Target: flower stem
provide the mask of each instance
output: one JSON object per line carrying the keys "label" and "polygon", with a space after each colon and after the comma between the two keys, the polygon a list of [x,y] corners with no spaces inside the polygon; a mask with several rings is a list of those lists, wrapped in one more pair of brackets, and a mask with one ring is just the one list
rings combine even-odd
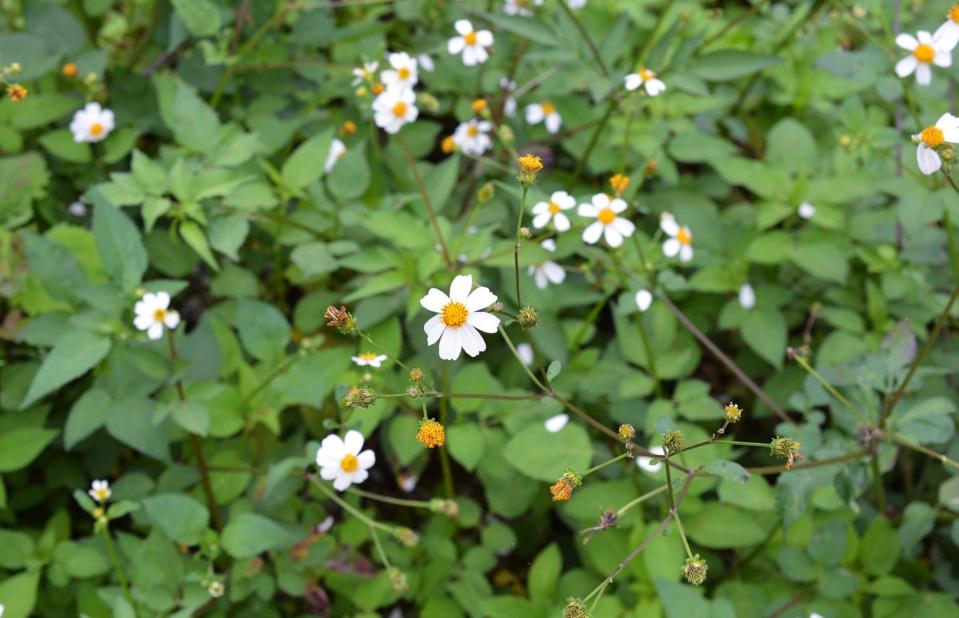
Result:
{"label": "flower stem", "polygon": [[598,48],[589,33],[587,29],[564,0],[558,3],[562,10],[573,23],[588,46],[601,73],[606,77],[610,76],[608,68],[602,58]]}
{"label": "flower stem", "polygon": [[629,455],[626,453],[622,453],[614,458],[592,467],[585,471],[581,476],[584,477],[601,469],[616,462],[622,460]]}
{"label": "flower stem", "polygon": [[415,182],[421,194],[424,204],[433,227],[436,237],[441,249],[441,253],[448,269],[452,270],[454,265],[440,227],[429,195],[422,178],[417,168],[411,151],[405,139],[401,133],[397,133],[396,138],[402,149],[406,158]]}
{"label": "flower stem", "polygon": [[521,245],[521,230],[523,217],[525,212],[528,189],[528,185],[524,183],[522,189],[522,195],[518,215],[516,229],[516,234],[514,248],[514,270],[517,308],[522,308],[519,271],[519,252]]}
{"label": "flower stem", "polygon": [[843,395],[816,370],[812,367],[804,357],[796,354],[795,359],[798,364],[811,375],[835,398],[839,401],[857,417],[863,424],[870,425],[870,423],[860,411]]}
{"label": "flower stem", "polygon": [[102,526],[102,533],[108,553],[110,557],[114,572],[121,589],[123,596],[132,608],[136,609],[136,605],[130,593],[127,579],[123,569],[108,525]]}
{"label": "flower stem", "polygon": [[391,526],[377,521],[367,516],[354,506],[342,498],[335,492],[327,487],[322,481],[311,474],[307,478],[319,489],[342,508],[371,528],[377,528],[392,534],[395,529]]}
{"label": "flower stem", "polygon": [[[439,448],[439,454],[441,467],[447,498],[452,499],[455,494],[448,452],[448,448]],[[445,428],[447,424],[448,399],[442,397],[439,401],[440,409],[440,417],[439,421]],[[448,390],[449,384],[449,363],[443,363],[442,382],[444,390]],[[422,404],[424,416],[426,416],[426,401]]]}
{"label": "flower stem", "polygon": [[881,435],[900,445],[922,453],[945,464],[954,468],[959,469],[959,462],[954,461],[944,454],[915,443],[893,432],[887,430],[883,430]]}
{"label": "flower stem", "polygon": [[667,486],[663,485],[632,500],[616,511],[617,517],[621,517],[630,509],[640,503],[667,490]]}
{"label": "flower stem", "polygon": [[570,185],[575,185],[580,176],[588,158],[595,146],[603,129],[604,129],[617,105],[617,99],[611,98],[608,103],[605,111],[594,131],[587,146],[578,160],[577,165],[574,171]]}
{"label": "flower stem", "polygon": [[346,490],[349,493],[361,496],[373,500],[390,504],[414,508],[431,509],[430,503],[426,501],[398,498],[379,494],[362,490],[352,486]]}
{"label": "flower stem", "polygon": [[550,391],[533,373],[526,365],[523,361],[509,337],[502,326],[501,324],[498,329],[508,347],[520,365],[530,378],[539,388],[545,392],[549,393]]}

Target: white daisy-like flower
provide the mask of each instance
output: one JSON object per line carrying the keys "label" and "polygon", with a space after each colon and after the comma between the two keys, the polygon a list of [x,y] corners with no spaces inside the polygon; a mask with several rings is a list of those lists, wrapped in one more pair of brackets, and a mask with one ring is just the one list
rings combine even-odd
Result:
{"label": "white daisy-like flower", "polygon": [[[647,472],[652,473],[659,471],[662,466],[662,460],[657,458],[645,456],[639,456],[636,460],[638,467]],[[654,445],[648,449],[651,453],[659,455],[665,455],[665,450],[663,446],[659,445]]]}
{"label": "white daisy-like flower", "polygon": [[212,598],[219,598],[223,596],[225,592],[225,585],[221,581],[215,580],[210,582],[207,588],[208,592]]}
{"label": "white daisy-like flower", "polygon": [[919,133],[912,136],[914,141],[917,145],[917,162],[920,169],[925,175],[931,175],[940,169],[943,164],[937,149],[945,143],[959,143],[959,117],[947,113],[942,115],[936,123],[925,128]]}
{"label": "white daisy-like flower", "polygon": [[88,493],[98,504],[103,504],[109,500],[112,494],[112,492],[108,480],[95,480],[91,482],[91,487],[88,491]]}
{"label": "white daisy-like flower", "polygon": [[72,215],[76,217],[84,217],[87,213],[87,207],[82,201],[78,200],[71,203],[68,207],[68,212]]}
{"label": "white daisy-like flower", "polygon": [[392,68],[383,71],[380,75],[381,82],[388,88],[408,89],[413,88],[418,81],[417,60],[405,52],[399,52],[395,53],[390,53],[387,58],[389,64]]}
{"label": "white daisy-like flower", "polygon": [[646,312],[649,308],[653,300],[653,294],[649,290],[641,289],[635,294],[635,302],[640,312]]}
{"label": "white daisy-like flower", "polygon": [[948,13],[946,21],[937,29],[933,35],[933,39],[939,43],[943,48],[951,52],[959,42],[959,3],[955,3]]}
{"label": "white daisy-like flower", "polygon": [[472,290],[472,275],[457,275],[451,284],[449,296],[437,288],[432,288],[420,301],[421,306],[438,314],[429,319],[424,326],[424,331],[427,335],[427,343],[430,347],[439,340],[439,357],[444,360],[457,360],[462,350],[468,355],[474,357],[486,349],[486,344],[479,332],[495,333],[501,321],[496,316],[483,310],[497,301],[497,297],[486,286]]}
{"label": "white daisy-like flower", "polygon": [[562,123],[562,119],[553,103],[545,101],[528,105],[525,111],[526,121],[530,124],[537,124],[543,121],[546,128],[549,133],[557,133],[561,127]]}
{"label": "white daisy-like flower", "polygon": [[535,355],[531,344],[523,342],[517,345],[516,347],[518,355],[525,366],[530,367],[535,361]]}
{"label": "white daisy-like flower", "polygon": [[547,431],[551,433],[557,433],[565,427],[569,420],[569,416],[565,413],[561,413],[547,419],[544,424]]}
{"label": "white daisy-like flower", "polygon": [[388,133],[395,134],[406,124],[415,120],[418,115],[418,110],[415,105],[415,94],[412,89],[387,89],[373,101],[374,120],[377,125]]}
{"label": "white daisy-like flower", "polygon": [[809,618],[825,618],[822,615],[815,612],[814,612],[810,614]]}
{"label": "white daisy-like flower", "polygon": [[663,231],[670,237],[663,243],[662,252],[667,257],[673,257],[678,254],[682,262],[687,262],[693,259],[692,236],[692,231],[686,226],[680,226],[671,213],[663,213],[661,217],[660,226]]}
{"label": "white daisy-like flower", "polygon": [[451,37],[448,42],[448,53],[453,54],[461,54],[464,65],[469,66],[485,63],[489,57],[488,49],[494,45],[494,37],[489,30],[483,30],[475,31],[469,20],[462,19],[455,22],[454,27],[459,36]]}
{"label": "white daisy-like flower", "polygon": [[800,217],[804,219],[811,219],[815,214],[816,210],[815,206],[807,201],[803,201],[797,208],[797,212]]}
{"label": "white daisy-like flower", "polygon": [[148,339],[157,340],[163,336],[164,328],[172,330],[176,328],[180,322],[180,316],[178,312],[169,308],[171,299],[169,294],[163,291],[155,293],[145,293],[139,301],[134,306],[135,317],[133,323],[138,330],[147,332]]}
{"label": "white daisy-like flower", "polygon": [[340,139],[334,138],[331,142],[327,158],[324,165],[324,170],[327,174],[332,170],[338,160],[346,154],[347,150],[344,143]]}
{"label": "white daisy-like flower", "polygon": [[585,7],[587,4],[587,0],[567,0],[567,5],[572,9],[579,9]]}
{"label": "white daisy-like flower", "polygon": [[398,479],[398,483],[402,490],[408,493],[413,491],[417,485],[419,478],[417,475],[409,473],[402,473]]}
{"label": "white daisy-like flower", "polygon": [[517,107],[517,102],[512,93],[516,88],[517,84],[515,80],[511,80],[507,77],[502,77],[499,83],[501,89],[505,91],[506,95],[503,105],[503,112],[508,117],[512,117],[515,115]]}
{"label": "white daisy-like flower", "polygon": [[539,229],[545,227],[551,220],[558,232],[564,232],[570,229],[571,225],[569,218],[562,211],[571,209],[575,207],[576,203],[575,199],[565,191],[557,191],[552,193],[548,202],[542,201],[535,204],[532,208],[533,219],[532,223],[535,228]]}
{"label": "white daisy-like flower", "polygon": [[419,68],[427,72],[433,72],[435,69],[435,65],[433,60],[431,56],[427,54],[423,53],[416,56],[416,60],[418,64]]}
{"label": "white daisy-like flower", "polygon": [[363,450],[364,438],[360,432],[355,430],[349,430],[342,440],[337,434],[328,435],[322,442],[316,456],[316,463],[320,468],[320,476],[325,480],[332,480],[334,489],[338,491],[343,491],[353,484],[360,484],[368,478],[368,471],[375,463],[375,454],[371,449]]}
{"label": "white daisy-like flower", "polygon": [[369,366],[375,368],[380,368],[383,362],[387,360],[388,356],[384,354],[378,354],[371,352],[364,352],[352,357],[353,362],[359,366]]}
{"label": "white daisy-like flower", "polygon": [[461,123],[454,132],[453,136],[453,140],[457,147],[466,154],[481,155],[491,148],[492,144],[492,140],[489,134],[492,129],[492,123],[489,121],[474,119]]}
{"label": "white daisy-like flower", "polygon": [[371,62],[365,62],[361,67],[355,68],[351,71],[354,77],[352,83],[353,86],[357,86],[366,81],[373,81],[373,77],[379,65],[375,60]]}
{"label": "white daisy-like flower", "polygon": [[610,247],[619,247],[623,242],[623,238],[631,236],[635,230],[635,225],[629,220],[618,215],[626,210],[627,206],[626,202],[620,198],[612,198],[604,193],[598,193],[593,196],[590,204],[580,204],[578,208],[578,215],[597,219],[586,227],[582,236],[583,241],[589,244],[596,244],[602,235]]}
{"label": "white daisy-like flower", "polygon": [[532,6],[542,6],[544,1],[545,0],[505,0],[503,7],[503,11],[508,15],[533,16]]}
{"label": "white daisy-like flower", "polygon": [[628,74],[624,77],[624,85],[627,90],[632,91],[637,89],[641,86],[644,86],[646,93],[651,97],[656,96],[666,89],[666,85],[656,77],[656,72],[641,66],[636,72]]}
{"label": "white daisy-like flower", "polygon": [[911,53],[896,64],[895,71],[900,78],[906,77],[915,72],[916,76],[916,82],[920,85],[928,85],[931,81],[931,64],[948,68],[951,64],[951,54],[947,46],[935,39],[926,31],[919,31],[915,37],[909,34],[901,33],[894,39],[897,45]]}
{"label": "white daisy-like flower", "polygon": [[80,143],[95,143],[105,140],[115,127],[114,113],[110,110],[102,107],[99,103],[91,102],[74,114],[69,127],[75,142]]}
{"label": "white daisy-like flower", "polygon": [[738,301],[742,308],[748,310],[752,309],[756,303],[756,296],[753,287],[747,282],[740,287],[738,294]]}
{"label": "white daisy-like flower", "polygon": [[[547,260],[541,263],[532,265],[528,268],[528,274],[533,277],[537,288],[542,289],[547,288],[550,282],[554,284],[559,284],[564,281],[566,274],[565,270],[561,266],[552,260]],[[546,239],[541,243],[541,247],[550,252],[555,252],[556,248],[555,240],[551,239]]]}

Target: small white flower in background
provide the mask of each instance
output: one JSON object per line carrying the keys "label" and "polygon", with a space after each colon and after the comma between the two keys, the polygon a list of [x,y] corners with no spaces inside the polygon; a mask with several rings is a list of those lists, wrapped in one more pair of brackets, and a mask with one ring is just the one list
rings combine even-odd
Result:
{"label": "small white flower in background", "polygon": [[75,113],[69,127],[75,142],[80,143],[95,143],[106,139],[115,127],[114,115],[112,111],[101,107],[100,103],[92,102]]}
{"label": "small white flower in background", "polygon": [[435,68],[434,62],[430,55],[424,53],[416,56],[416,60],[420,68],[427,72],[433,72]]}
{"label": "small white flower in background", "polygon": [[748,310],[752,309],[756,303],[756,296],[753,287],[747,282],[741,286],[738,292],[738,301],[742,308]]}
{"label": "small white flower in background", "polygon": [[402,473],[398,479],[398,483],[402,490],[408,493],[413,491],[417,485],[419,478],[417,475],[408,473]]}
{"label": "small white flower in background", "polygon": [[572,9],[579,9],[585,7],[587,4],[587,0],[567,0],[567,5]]}
{"label": "small white flower in background", "polygon": [[530,7],[533,5],[538,6],[542,6],[545,0],[505,0],[503,7],[503,11],[508,15],[533,16],[533,12]]}
{"label": "small white flower in background", "polygon": [[506,95],[503,106],[503,112],[508,117],[512,117],[515,115],[517,108],[517,102],[512,93],[517,88],[517,83],[507,77],[500,78],[499,84],[501,89],[505,91]]}
{"label": "small white flower in background", "polygon": [[163,336],[164,328],[172,330],[176,328],[180,322],[180,316],[178,312],[169,308],[171,298],[168,293],[164,292],[151,293],[147,292],[135,305],[134,310],[135,314],[134,325],[138,330],[146,332],[149,339],[156,340]]}
{"label": "small white flower in background", "polygon": [[365,352],[351,357],[354,363],[359,366],[369,366],[375,368],[380,368],[383,362],[387,360],[388,356],[384,354],[378,354],[371,352]]}
{"label": "small white flower in background", "polygon": [[324,165],[324,170],[327,174],[332,170],[336,163],[347,151],[344,143],[340,139],[334,138],[331,142],[327,158]]}
{"label": "small white flower in background", "polygon": [[656,96],[666,89],[665,84],[660,80],[656,78],[656,73],[644,67],[642,67],[635,72],[628,74],[624,77],[624,84],[626,89],[630,91],[635,90],[644,85],[646,93],[650,96]]}
{"label": "small white flower in background", "polygon": [[797,211],[799,216],[804,219],[811,219],[815,215],[816,209],[811,203],[804,201],[798,206]]}
{"label": "small white flower in background", "polygon": [[225,587],[223,583],[219,581],[215,580],[208,585],[208,592],[212,598],[218,598],[222,597],[225,592]]}
{"label": "small white flower in background", "polygon": [[635,294],[635,301],[640,312],[646,312],[649,308],[653,300],[653,295],[649,290],[641,289]]}
{"label": "small white flower in background", "polygon": [[947,113],[942,115],[936,123],[925,128],[919,133],[912,136],[913,140],[917,145],[917,162],[920,169],[925,175],[930,175],[941,169],[942,161],[936,150],[946,142],[953,143],[959,143],[959,117]]}
{"label": "small white flower in background", "polygon": [[357,86],[366,81],[372,81],[375,73],[379,65],[375,60],[371,62],[365,62],[361,67],[355,68],[351,71],[354,76],[352,83],[353,86]]}
{"label": "small white flower in background", "polygon": [[[551,281],[554,284],[559,284],[564,281],[566,274],[564,269],[554,261],[547,260],[541,263],[532,265],[528,268],[528,274],[533,277],[537,288],[542,289],[546,289]],[[555,252],[556,246],[555,240],[551,239],[546,239],[541,243],[541,247],[550,252]]]}
{"label": "small white flower in background", "polygon": [[575,207],[576,203],[575,199],[565,191],[557,191],[552,193],[548,202],[538,202],[532,208],[533,219],[532,223],[535,228],[539,229],[544,227],[552,220],[557,231],[562,232],[569,230],[571,226],[570,220],[562,211],[571,209]]}
{"label": "small white flower in background", "polygon": [[76,217],[84,217],[87,213],[87,208],[85,204],[81,201],[77,200],[72,203],[68,206],[68,212],[72,215]]}
{"label": "small white flower in background", "polygon": [[928,85],[931,81],[931,64],[948,68],[951,64],[951,55],[949,49],[941,42],[935,39],[926,31],[919,31],[915,37],[909,34],[903,33],[898,35],[895,40],[896,45],[912,53],[895,64],[895,72],[901,79],[915,72],[916,76],[916,82],[920,85]]}
{"label": "small white flower in background", "polygon": [[109,500],[112,494],[112,491],[107,480],[95,480],[91,483],[91,487],[88,491],[88,493],[98,504],[103,504]]}
{"label": "small white flower in background", "polygon": [[0,618],[2,618],[3,615],[5,611],[5,606],[2,604],[0,604]]}
{"label": "small white flower in background", "polygon": [[324,534],[330,530],[331,530],[335,522],[333,515],[329,515],[314,527],[317,534]]}
{"label": "small white flower in background", "polygon": [[627,203],[620,198],[611,199],[609,195],[601,192],[593,196],[590,204],[580,204],[578,208],[578,215],[597,219],[587,227],[582,234],[583,241],[589,244],[595,244],[603,235],[608,245],[615,248],[620,246],[623,242],[623,238],[631,236],[635,230],[635,226],[630,220],[617,216],[627,209]]}
{"label": "small white flower in background", "polygon": [[[644,456],[639,456],[636,460],[637,465],[643,470],[650,473],[656,473],[662,466],[662,460],[656,458]],[[665,449],[660,445],[655,445],[648,449],[651,453],[659,455],[665,455]]]}
{"label": "small white flower in background", "polygon": [[492,129],[492,123],[488,121],[475,119],[459,124],[453,135],[453,141],[465,154],[481,155],[489,149],[492,145],[492,140],[488,134]]}
{"label": "small white flower in background", "polygon": [[551,433],[557,433],[565,427],[569,420],[569,415],[562,413],[549,418],[545,421],[544,425],[547,431]]}
{"label": "small white flower in background", "polygon": [[380,75],[381,81],[387,88],[412,89],[418,81],[417,60],[413,58],[406,52],[389,53],[387,60],[389,65],[393,68],[382,71]]}
{"label": "small white flower in background", "polygon": [[383,129],[388,133],[395,134],[406,124],[415,120],[418,115],[418,110],[415,105],[415,94],[412,89],[399,90],[395,89],[388,89],[376,97],[373,103],[374,119],[376,125]]}
{"label": "small white flower in background", "polygon": [[494,45],[494,37],[489,30],[483,30],[475,31],[469,20],[462,19],[455,22],[454,27],[459,35],[448,40],[448,53],[453,54],[462,54],[463,65],[470,66],[485,63],[489,57],[488,49]]}
{"label": "small white flower in background", "polygon": [[669,213],[663,213],[661,216],[660,227],[670,238],[665,241],[662,248],[663,254],[667,257],[673,257],[678,254],[682,262],[688,262],[693,258],[692,237],[691,230],[686,226],[680,226],[676,221],[673,215]]}
{"label": "small white flower in background", "polygon": [[375,454],[371,449],[363,450],[364,438],[360,432],[355,430],[349,430],[342,440],[337,434],[329,434],[322,442],[316,456],[316,462],[320,469],[320,476],[325,480],[332,480],[334,489],[342,492],[352,484],[360,484],[368,478],[368,471],[375,463]]}
{"label": "small white flower in background", "polygon": [[825,618],[822,615],[815,612],[814,612],[810,614],[809,618]]}
{"label": "small white flower in background", "polygon": [[535,360],[534,352],[531,344],[523,342],[517,345],[517,352],[524,365],[531,366]]}
{"label": "small white flower in background", "polygon": [[948,12],[946,21],[937,29],[933,35],[933,40],[937,41],[943,48],[949,51],[955,48],[959,40],[959,3],[957,3]]}
{"label": "small white flower in background", "polygon": [[537,124],[545,121],[545,127],[549,133],[554,133],[558,132],[562,124],[562,119],[554,104],[550,102],[541,102],[528,105],[525,111],[525,115],[527,123],[532,124]]}
{"label": "small white flower in background", "polygon": [[424,326],[424,331],[427,335],[427,343],[430,347],[439,340],[439,357],[444,360],[457,360],[462,350],[468,355],[474,357],[486,349],[486,344],[479,332],[495,333],[501,321],[496,316],[483,310],[497,301],[497,297],[486,286],[472,290],[472,275],[458,275],[451,284],[449,296],[437,288],[432,288],[419,302],[424,308],[437,314],[428,320]]}

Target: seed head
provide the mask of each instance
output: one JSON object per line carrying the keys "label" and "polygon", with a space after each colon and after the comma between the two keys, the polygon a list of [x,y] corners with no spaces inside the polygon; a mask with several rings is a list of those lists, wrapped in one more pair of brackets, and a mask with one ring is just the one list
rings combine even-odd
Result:
{"label": "seed head", "polygon": [[742,411],[737,404],[731,402],[724,406],[724,417],[727,423],[736,423],[741,419]]}
{"label": "seed head", "polygon": [[635,435],[635,428],[633,425],[626,423],[628,424],[621,424],[618,429],[617,433],[619,437],[623,440],[628,442],[628,441],[632,440]]}
{"label": "seed head", "polygon": [[803,461],[804,457],[800,452],[801,445],[799,441],[784,437],[777,437],[772,440],[770,446],[772,454],[777,457],[786,459],[786,470],[791,470],[796,460]]}
{"label": "seed head", "polygon": [[589,615],[583,602],[577,598],[569,598],[563,612],[563,618],[589,618]]}
{"label": "seed head", "polygon": [[458,505],[454,500],[435,498],[430,501],[430,510],[433,512],[440,513],[452,518],[458,517],[459,513],[459,509]]}
{"label": "seed head", "polygon": [[431,94],[424,92],[419,94],[417,98],[419,106],[424,110],[431,112],[435,112],[439,110],[439,102],[437,98]]}
{"label": "seed head", "polygon": [[439,447],[445,445],[445,429],[443,425],[434,419],[429,419],[421,423],[416,439],[425,447],[432,448]]}
{"label": "seed head", "polygon": [[411,529],[406,527],[399,527],[393,530],[395,531],[393,535],[400,543],[406,547],[414,547],[418,545],[419,541],[419,535]]}
{"label": "seed head", "polygon": [[683,572],[686,579],[689,583],[698,586],[704,583],[706,579],[708,568],[706,561],[697,554],[692,557],[687,559],[683,567]]}
{"label": "seed head", "polygon": [[518,315],[518,321],[524,329],[529,330],[534,328],[538,325],[539,319],[538,312],[532,306],[527,306],[520,309]]}
{"label": "seed head", "polygon": [[573,490],[582,484],[581,476],[573,470],[567,470],[559,480],[550,487],[550,492],[554,501],[559,502],[567,501],[571,498]]}
{"label": "seed head", "polygon": [[424,375],[422,370],[419,368],[414,368],[410,370],[409,377],[411,381],[417,383],[423,380]]}
{"label": "seed head", "polygon": [[675,453],[681,451],[684,445],[684,436],[679,430],[674,430],[663,434],[663,444],[668,453]]}
{"label": "seed head", "polygon": [[405,574],[396,567],[390,567],[388,570],[388,577],[395,593],[398,596],[410,589]]}
{"label": "seed head", "polygon": [[15,103],[23,101],[28,96],[28,90],[20,84],[10,84],[7,89],[7,93],[10,100]]}
{"label": "seed head", "polygon": [[327,320],[327,327],[334,328],[343,334],[352,334],[356,332],[357,324],[353,315],[346,310],[345,306],[336,307],[331,305],[325,311],[324,316]]}
{"label": "seed head", "polygon": [[363,408],[369,408],[375,402],[376,398],[375,392],[369,388],[365,387],[361,388],[351,389],[344,398],[344,402],[347,407],[354,408],[358,407]]}

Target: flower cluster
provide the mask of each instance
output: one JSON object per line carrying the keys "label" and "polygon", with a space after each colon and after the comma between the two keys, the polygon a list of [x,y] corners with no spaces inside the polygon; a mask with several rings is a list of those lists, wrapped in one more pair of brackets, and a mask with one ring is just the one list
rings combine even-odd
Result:
{"label": "flower cluster", "polygon": [[[388,53],[387,61],[390,68],[380,72],[380,81],[373,84],[373,92],[377,95],[372,104],[375,124],[390,134],[396,134],[404,125],[414,121],[418,115],[414,87],[418,82],[418,60],[405,52]],[[364,76],[369,73],[370,65],[363,65]],[[372,65],[374,71],[378,64]]]}

